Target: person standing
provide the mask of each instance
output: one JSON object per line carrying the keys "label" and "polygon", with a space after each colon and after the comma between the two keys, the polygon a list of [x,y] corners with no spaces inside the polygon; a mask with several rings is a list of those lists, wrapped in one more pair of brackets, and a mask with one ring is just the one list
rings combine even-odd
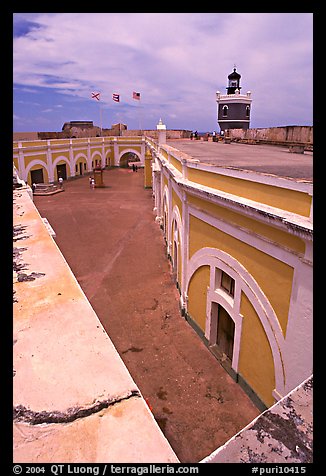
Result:
{"label": "person standing", "polygon": [[58,180],[59,182],[59,186],[61,190],[63,187],[63,178],[61,177],[60,176]]}

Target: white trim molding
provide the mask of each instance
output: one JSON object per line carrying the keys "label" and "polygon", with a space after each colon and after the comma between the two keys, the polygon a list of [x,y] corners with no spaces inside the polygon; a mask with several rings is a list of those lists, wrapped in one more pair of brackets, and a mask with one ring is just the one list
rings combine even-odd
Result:
{"label": "white trim molding", "polygon": [[[275,390],[278,395],[284,395],[286,381],[285,370],[283,362],[284,345],[285,343],[281,327],[273,308],[266,296],[256,281],[243,265],[230,255],[218,249],[212,248],[202,248],[194,254],[188,263],[186,285],[186,292],[188,293],[189,284],[193,275],[198,268],[207,264],[210,268],[210,284],[207,290],[207,308],[205,331],[205,338],[211,343],[213,328],[212,330],[211,313],[212,301],[222,305],[226,310],[235,323],[235,333],[232,363],[232,367],[237,373],[240,351],[241,336],[242,324],[242,316],[240,313],[240,306],[241,292],[245,293],[256,312],[265,331],[271,350],[273,357],[275,377]],[[231,299],[220,290],[216,288],[216,270],[223,270],[235,280],[235,292],[234,299]]]}

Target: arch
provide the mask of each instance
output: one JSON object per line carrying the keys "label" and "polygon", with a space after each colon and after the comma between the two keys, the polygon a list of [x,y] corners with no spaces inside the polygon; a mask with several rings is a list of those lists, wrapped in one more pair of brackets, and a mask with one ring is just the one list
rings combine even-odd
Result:
{"label": "arch", "polygon": [[175,205],[172,212],[172,226],[171,224],[172,249],[171,253],[172,257],[173,272],[175,273],[176,280],[179,290],[181,285],[181,261],[183,246],[181,229],[182,231],[182,222],[180,213],[179,208]]}
{"label": "arch", "polygon": [[228,106],[226,105],[225,104],[222,108],[222,113],[223,117],[227,117],[228,113]]}
{"label": "arch", "polygon": [[120,163],[122,156],[128,153],[132,153],[136,155],[138,157],[141,164],[144,165],[144,160],[142,160],[142,157],[140,153],[136,150],[132,148],[128,148],[126,149],[121,150],[123,151],[119,151],[118,159],[118,163],[120,166]]}
{"label": "arch", "polygon": [[50,174],[49,168],[47,163],[41,160],[35,159],[29,163],[25,169],[24,174],[23,180],[27,182],[28,182],[28,175],[32,167],[36,166],[34,165],[39,165],[43,168],[44,168],[47,173],[48,180],[49,180]]}
{"label": "arch", "polygon": [[[72,163],[72,167],[75,168],[75,174],[79,175],[83,175],[83,173],[89,169],[89,165],[87,161],[87,156],[83,153],[79,153],[73,158]],[[86,165],[86,169],[81,167],[79,167],[79,169],[78,171],[76,170],[76,166],[79,161],[79,165],[84,164]]]}
{"label": "arch", "polygon": [[[202,248],[193,255],[188,264],[185,285],[186,294],[188,293],[189,285],[192,277],[198,268],[205,265],[210,267],[210,283],[207,292],[206,324],[205,329],[205,336],[209,342],[211,340],[214,325],[211,321],[212,302],[222,305],[235,322],[235,331],[232,367],[237,372],[240,352],[240,343],[242,323],[242,317],[240,311],[241,291],[245,294],[253,307],[258,316],[267,338],[273,357],[276,393],[282,395],[285,393],[285,372],[283,363],[284,339],[281,327],[274,310],[266,296],[253,277],[242,264],[230,255],[221,250],[213,248]],[[236,282],[234,299],[230,299],[223,291],[217,289],[216,282],[216,270],[223,270],[233,278]]]}
{"label": "arch", "polygon": [[[102,167],[102,154],[98,151],[94,151],[91,155],[91,164],[93,163],[94,159],[95,158],[95,163],[94,166],[97,165],[97,161],[99,160],[99,161]],[[100,159],[96,159],[95,157],[96,157],[98,154],[99,158]]]}
{"label": "arch", "polygon": [[169,187],[165,186],[163,192],[162,208],[163,224],[163,230],[165,238],[168,242],[169,230],[169,197],[168,188]]}
{"label": "arch", "polygon": [[69,161],[69,159],[65,156],[62,155],[57,157],[56,158],[53,162],[52,166],[53,168],[54,174],[56,174],[56,165],[61,161],[63,161],[67,163],[69,167],[69,176],[74,176],[74,167],[73,163]]}
{"label": "arch", "polygon": [[75,155],[72,161],[72,166],[74,167],[77,162],[80,158],[85,159],[85,160],[88,165],[87,155],[83,153],[79,152],[81,153],[76,154],[76,157]]}

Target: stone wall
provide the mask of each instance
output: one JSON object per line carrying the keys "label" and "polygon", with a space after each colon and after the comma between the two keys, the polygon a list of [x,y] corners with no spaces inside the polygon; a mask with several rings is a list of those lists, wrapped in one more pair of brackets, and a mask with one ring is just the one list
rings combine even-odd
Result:
{"label": "stone wall", "polygon": [[[139,136],[143,135],[151,137],[157,140],[158,138],[158,131],[156,130],[142,130],[136,129],[138,130],[126,130],[122,131],[122,136]],[[177,139],[190,138],[191,131],[189,130],[171,130],[167,129],[166,132],[166,138],[169,139]]]}
{"label": "stone wall", "polygon": [[281,126],[283,127],[259,128],[254,128],[245,130],[241,129],[228,129],[227,134],[231,139],[247,141],[259,141],[273,143],[298,143],[311,146],[313,145],[313,126]]}

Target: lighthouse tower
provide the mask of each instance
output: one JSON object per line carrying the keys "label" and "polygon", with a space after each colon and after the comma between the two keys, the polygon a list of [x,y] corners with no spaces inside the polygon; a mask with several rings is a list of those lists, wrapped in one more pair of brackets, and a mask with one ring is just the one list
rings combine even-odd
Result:
{"label": "lighthouse tower", "polygon": [[245,95],[240,93],[241,89],[240,84],[241,75],[236,71],[236,67],[234,66],[233,72],[228,75],[228,81],[227,94],[223,95],[218,91],[216,93],[217,109],[218,123],[221,131],[225,131],[227,129],[233,129],[237,128],[244,129],[249,129],[250,120],[251,104],[252,100],[250,90]]}

